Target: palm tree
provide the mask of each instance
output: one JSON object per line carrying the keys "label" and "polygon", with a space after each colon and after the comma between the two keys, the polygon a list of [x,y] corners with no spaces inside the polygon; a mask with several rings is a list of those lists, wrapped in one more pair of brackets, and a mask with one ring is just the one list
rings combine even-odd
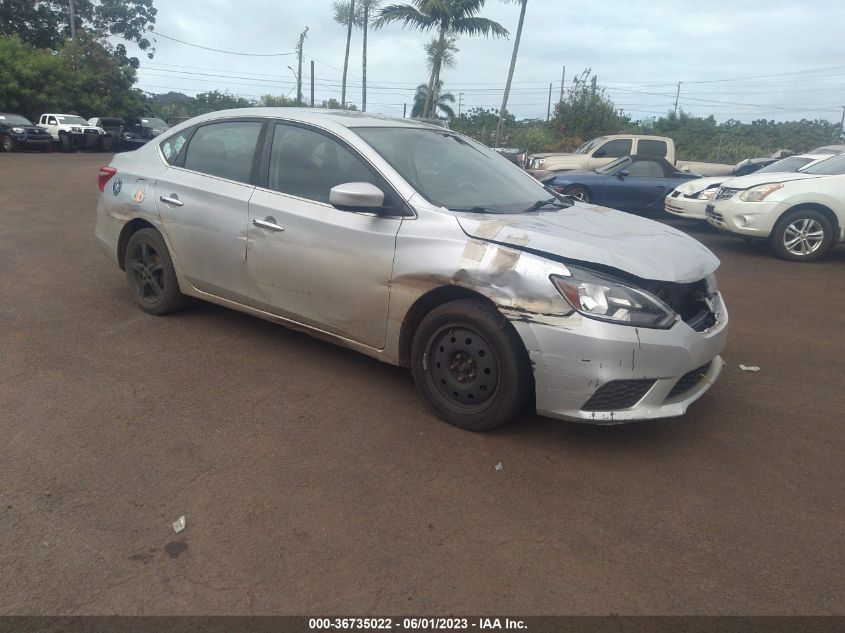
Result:
{"label": "palm tree", "polygon": [[[335,0],[333,4],[334,18],[335,22],[348,26],[351,18],[353,27],[363,29],[362,58],[362,111],[366,111],[367,91],[367,72],[368,38],[369,26],[372,21],[370,12],[381,4],[382,0],[358,0],[356,5],[355,0]],[[349,38],[348,36],[346,60],[348,60],[349,48]],[[345,94],[345,81],[343,93]]]}
{"label": "palm tree", "polygon": [[342,97],[341,99],[342,107],[346,108],[346,91],[348,66],[351,38],[353,25],[355,21],[355,0],[348,0],[348,3],[341,0],[335,0],[333,3],[334,19],[336,23],[347,25],[347,37],[342,79]]}
{"label": "palm tree", "polygon": [[430,116],[432,96],[439,78],[446,38],[464,35],[477,35],[507,37],[509,32],[497,22],[476,15],[484,6],[486,0],[411,0],[411,4],[395,4],[384,7],[373,24],[377,29],[391,22],[401,22],[403,26],[423,31],[437,31],[438,52],[431,71],[423,112],[424,117]]}
{"label": "palm tree", "polygon": [[370,12],[371,10],[379,7],[381,0],[360,0],[363,7],[363,14],[361,22],[361,26],[363,30],[362,69],[362,111],[366,112],[367,100],[367,52],[368,30],[371,21]]}
{"label": "palm tree", "polygon": [[520,14],[517,31],[515,39],[510,66],[501,108],[499,112],[499,118],[495,138],[495,143],[498,147],[503,128],[503,124],[513,77],[520,43],[527,4],[528,0],[504,0],[508,2],[515,2],[520,4]]}
{"label": "palm tree", "polygon": [[441,93],[443,82],[438,80],[434,94],[430,97],[427,84],[421,84],[417,87],[411,112],[411,117],[425,117],[424,112],[426,104],[430,104],[431,108],[436,117],[438,111],[444,115],[444,118],[451,120],[455,115],[454,111],[450,104],[455,103],[455,96],[449,93]]}
{"label": "palm tree", "polygon": [[459,50],[456,45],[456,38],[447,36],[442,47],[438,39],[434,38],[424,45],[427,59],[427,67],[430,73],[439,56],[441,62],[441,71],[443,68],[452,69],[456,67],[456,54]]}

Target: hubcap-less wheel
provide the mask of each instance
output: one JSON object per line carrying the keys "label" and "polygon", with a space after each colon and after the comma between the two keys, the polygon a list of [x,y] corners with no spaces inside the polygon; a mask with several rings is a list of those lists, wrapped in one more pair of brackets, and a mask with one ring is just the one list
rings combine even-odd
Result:
{"label": "hubcap-less wheel", "polygon": [[129,265],[133,274],[137,294],[143,302],[151,305],[157,303],[161,298],[164,291],[164,270],[161,257],[152,244],[143,241],[134,245],[129,255]]}
{"label": "hubcap-less wheel", "polygon": [[14,148],[14,146],[10,138],[6,137],[3,138],[2,146],[4,151],[7,152],[12,152]]}
{"label": "hubcap-less wheel", "polygon": [[436,394],[451,408],[466,411],[473,411],[481,408],[497,391],[499,380],[499,369],[496,355],[488,341],[476,331],[465,326],[455,326],[444,327],[432,337],[428,352],[428,372]]}
{"label": "hubcap-less wheel", "polygon": [[809,255],[817,251],[821,246],[824,240],[825,236],[824,230],[820,223],[813,219],[807,218],[799,218],[792,221],[784,230],[783,239],[784,248],[790,253],[796,256],[804,256]]}
{"label": "hubcap-less wheel", "polygon": [[567,195],[581,202],[586,203],[590,203],[590,198],[589,194],[586,190],[579,187],[563,192]]}

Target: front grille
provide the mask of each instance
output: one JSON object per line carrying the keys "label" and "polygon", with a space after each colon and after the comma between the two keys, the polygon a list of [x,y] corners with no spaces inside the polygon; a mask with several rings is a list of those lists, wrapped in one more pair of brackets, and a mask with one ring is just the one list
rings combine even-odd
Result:
{"label": "front grille", "polygon": [[85,129],[84,132],[86,134],[99,134],[99,132],[98,130],[90,129]]}
{"label": "front grille", "polygon": [[710,368],[712,361],[694,370],[689,372],[681,377],[669,393],[666,399],[669,400],[679,396],[687,392],[697,385],[706,375]]}
{"label": "front grille", "polygon": [[582,408],[586,411],[606,411],[629,408],[635,405],[649,390],[655,384],[656,380],[616,380],[607,383],[598,389]]}
{"label": "front grille", "polygon": [[723,215],[707,208],[705,212],[707,219],[718,225],[723,226],[725,225]]}
{"label": "front grille", "polygon": [[724,200],[732,198],[735,194],[742,190],[740,189],[724,187],[720,187],[716,192],[714,198],[717,200]]}

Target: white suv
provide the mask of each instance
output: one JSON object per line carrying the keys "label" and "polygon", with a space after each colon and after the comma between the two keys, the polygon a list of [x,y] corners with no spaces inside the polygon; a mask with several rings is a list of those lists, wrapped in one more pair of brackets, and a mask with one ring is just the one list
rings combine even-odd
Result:
{"label": "white suv", "polygon": [[105,145],[110,144],[110,137],[103,128],[91,125],[84,119],[78,115],[66,114],[49,114],[41,114],[38,126],[48,131],[54,142],[59,144],[64,151],[76,148],[93,148],[106,149]]}
{"label": "white suv", "polygon": [[797,173],[781,174],[755,174],[726,181],[717,191],[711,203],[706,206],[707,221],[717,228],[750,238],[766,238],[777,255],[785,259],[796,261],[811,261],[819,258],[836,243],[845,240],[845,152],[816,163]]}

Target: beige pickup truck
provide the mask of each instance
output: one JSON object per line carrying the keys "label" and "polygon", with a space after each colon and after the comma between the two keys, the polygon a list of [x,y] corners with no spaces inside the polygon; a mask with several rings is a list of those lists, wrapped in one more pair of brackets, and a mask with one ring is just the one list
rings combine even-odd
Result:
{"label": "beige pickup truck", "polygon": [[593,170],[618,158],[630,155],[650,155],[664,158],[681,170],[692,172],[705,176],[719,176],[732,174],[733,165],[699,162],[677,161],[675,148],[673,140],[667,137],[643,135],[622,134],[602,136],[586,142],[573,153],[553,153],[533,154],[527,159],[526,170],[539,179],[553,172],[571,170]]}

